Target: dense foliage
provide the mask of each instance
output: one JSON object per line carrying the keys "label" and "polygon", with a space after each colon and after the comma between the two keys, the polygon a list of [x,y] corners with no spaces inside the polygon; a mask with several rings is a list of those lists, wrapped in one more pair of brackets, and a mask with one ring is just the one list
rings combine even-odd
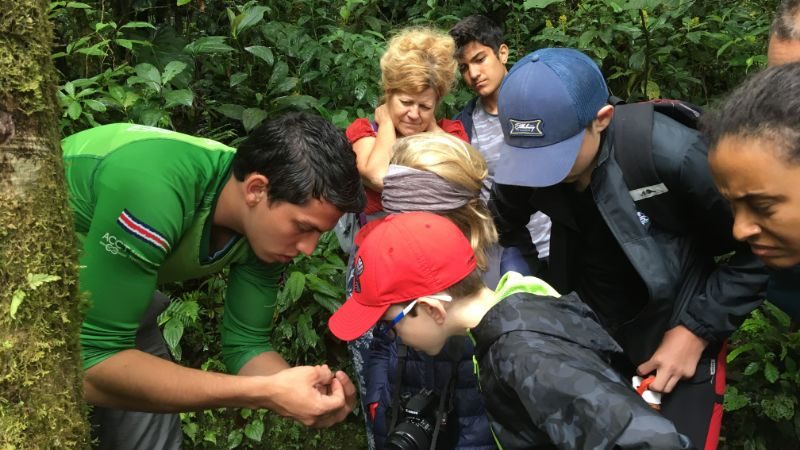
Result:
{"label": "dense foliage", "polygon": [[[671,97],[707,105],[764,65],[767,31],[776,0],[561,0],[487,1],[479,0],[339,0],[333,1],[299,0],[291,2],[200,0],[112,0],[104,2],[53,1],[50,14],[58,30],[53,56],[61,74],[62,132],[68,134],[100,123],[127,121],[170,128],[235,144],[263,119],[289,109],[314,109],[342,128],[356,117],[369,116],[381,100],[378,61],[388,36],[401,26],[421,24],[447,28],[460,18],[473,13],[484,13],[505,26],[513,61],[543,46],[569,46],[584,50],[600,64],[615,95],[628,99]],[[728,414],[724,448],[777,449],[798,441],[800,417],[796,412],[798,388],[796,354],[800,344],[783,316],[770,307],[757,311],[732,341],[731,388],[726,399]],[[345,348],[331,338],[325,326],[328,315],[342,301],[344,264],[333,236],[328,235],[311,257],[300,256],[286,271],[274,331],[276,345],[291,364],[328,362],[336,368],[348,366]],[[187,448],[365,448],[361,423],[357,416],[330,431],[310,431],[263,411],[218,410],[182,415]],[[175,302],[160,318],[175,358],[192,367],[222,370],[218,337],[224,279],[223,275],[170,288]],[[450,116],[471,96],[462,86],[446,97],[439,115]]]}

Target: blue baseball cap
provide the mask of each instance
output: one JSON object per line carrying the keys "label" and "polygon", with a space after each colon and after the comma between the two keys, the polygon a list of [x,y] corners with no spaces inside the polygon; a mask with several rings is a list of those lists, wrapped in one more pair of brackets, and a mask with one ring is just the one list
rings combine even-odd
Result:
{"label": "blue baseball cap", "polygon": [[564,48],[544,48],[528,54],[514,65],[504,80],[499,91],[498,112],[504,136],[504,143],[495,172],[495,181],[502,184],[536,187],[543,187],[558,184],[566,178],[575,162],[587,127],[596,117],[597,112],[608,103],[608,90],[604,79],[598,67],[588,56],[577,50]]}

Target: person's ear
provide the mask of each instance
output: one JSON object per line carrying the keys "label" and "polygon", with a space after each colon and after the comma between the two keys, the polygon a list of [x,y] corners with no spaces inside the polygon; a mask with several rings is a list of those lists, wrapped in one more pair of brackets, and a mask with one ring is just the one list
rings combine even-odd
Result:
{"label": "person's ear", "polygon": [[254,172],[245,176],[243,183],[245,202],[249,206],[254,206],[262,201],[266,201],[268,184],[269,183],[267,177],[262,174]]}
{"label": "person's ear", "polygon": [[497,55],[501,63],[506,64],[508,60],[509,53],[509,49],[507,45],[504,43],[498,47]]}
{"label": "person's ear", "polygon": [[446,319],[447,312],[444,306],[440,300],[432,299],[426,297],[422,297],[418,299],[418,303],[422,308],[434,321],[438,325],[443,325]]}
{"label": "person's ear", "polygon": [[605,130],[610,124],[612,120],[614,113],[614,107],[611,105],[606,105],[598,111],[595,119],[592,123],[593,131],[599,133]]}

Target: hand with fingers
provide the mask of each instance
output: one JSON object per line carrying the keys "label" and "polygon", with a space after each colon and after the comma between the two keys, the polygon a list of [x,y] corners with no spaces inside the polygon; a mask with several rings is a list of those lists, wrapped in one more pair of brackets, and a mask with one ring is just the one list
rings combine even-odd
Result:
{"label": "hand with fingers", "polygon": [[269,389],[269,395],[263,401],[262,407],[266,407],[280,415],[290,417],[307,426],[317,428],[325,428],[342,421],[355,408],[355,387],[344,372],[339,371],[334,374],[326,365],[321,366],[300,366],[283,370],[268,377]]}
{"label": "hand with fingers", "polygon": [[684,326],[680,325],[669,330],[665,333],[661,343],[650,359],[638,366],[637,371],[639,375],[644,376],[655,372],[655,379],[649,386],[649,390],[664,393],[670,393],[681,379],[689,378],[694,375],[698,362],[708,342],[693,333]]}
{"label": "hand with fingers", "polygon": [[392,120],[389,111],[388,107],[385,103],[380,105],[375,109],[374,114],[375,123],[379,125],[379,126],[383,125],[387,126],[392,124]]}

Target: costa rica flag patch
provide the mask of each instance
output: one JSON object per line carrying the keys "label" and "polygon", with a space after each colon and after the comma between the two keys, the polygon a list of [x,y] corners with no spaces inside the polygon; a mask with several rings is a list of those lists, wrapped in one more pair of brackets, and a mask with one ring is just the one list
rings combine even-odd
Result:
{"label": "costa rica flag patch", "polygon": [[143,222],[135,217],[125,208],[118,218],[117,223],[127,232],[132,235],[149,244],[166,252],[170,251],[170,245],[165,237]]}

